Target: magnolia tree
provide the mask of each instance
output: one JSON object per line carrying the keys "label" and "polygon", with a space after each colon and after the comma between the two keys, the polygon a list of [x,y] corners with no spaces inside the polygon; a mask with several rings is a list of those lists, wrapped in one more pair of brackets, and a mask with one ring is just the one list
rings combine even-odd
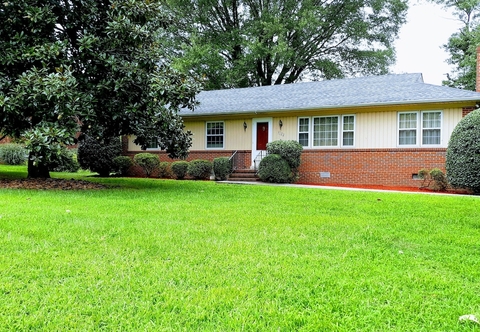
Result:
{"label": "magnolia tree", "polygon": [[196,81],[174,70],[170,65],[173,52],[169,49],[171,35],[165,31],[174,21],[159,1],[58,0],[45,1],[37,0],[7,1],[0,4],[0,133],[7,136],[23,140],[29,152],[29,177],[48,177],[48,163],[58,155],[63,147],[74,143],[78,131],[99,139],[124,135],[135,135],[137,144],[144,146],[153,138],[157,138],[159,146],[168,152],[171,157],[181,158],[186,156],[191,145],[191,134],[183,130],[183,122],[177,113],[180,108],[193,108],[199,87]]}

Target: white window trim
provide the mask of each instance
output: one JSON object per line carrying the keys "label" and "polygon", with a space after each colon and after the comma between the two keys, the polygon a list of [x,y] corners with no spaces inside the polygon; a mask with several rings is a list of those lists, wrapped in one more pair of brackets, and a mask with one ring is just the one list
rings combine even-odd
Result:
{"label": "white window trim", "polygon": [[[299,136],[301,132],[299,130],[300,123],[300,119],[309,119],[308,140],[308,146],[303,146],[304,149],[321,149],[350,148],[354,148],[356,143],[356,130],[357,126],[356,121],[356,114],[343,114],[339,115],[335,114],[333,115],[311,116],[310,117],[302,116],[297,118],[297,142],[299,142]],[[330,118],[335,116],[338,120],[337,145],[323,146],[314,146],[314,119],[319,118]],[[344,132],[343,127],[344,117],[348,116],[353,116],[354,120],[353,139],[353,145],[343,145],[343,138]]]}
{"label": "white window trim", "polygon": [[[147,146],[146,151],[153,151],[160,150],[160,148],[158,144],[158,141],[157,143],[157,147],[155,148],[148,147]],[[153,141],[153,138],[152,139]]]}
{"label": "white window trim", "polygon": [[[210,150],[221,150],[225,149],[225,137],[226,137],[225,133],[226,131],[225,126],[225,122],[223,121],[206,121],[205,124],[205,149]],[[223,125],[223,132],[222,137],[223,135],[223,140],[222,147],[208,147],[208,124],[210,123],[222,123]]]}
{"label": "white window trim", "polygon": [[[397,147],[403,148],[414,147],[443,147],[443,110],[429,110],[427,111],[415,111],[397,112]],[[416,131],[416,144],[400,144],[400,114],[410,114],[412,113],[417,114],[417,124],[415,129]],[[423,113],[440,113],[440,128],[423,128]],[[440,140],[439,144],[423,144],[423,129],[440,129]]]}

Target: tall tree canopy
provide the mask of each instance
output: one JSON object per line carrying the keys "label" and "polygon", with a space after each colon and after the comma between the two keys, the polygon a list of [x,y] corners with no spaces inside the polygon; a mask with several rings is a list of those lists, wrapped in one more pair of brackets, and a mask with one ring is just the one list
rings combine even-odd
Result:
{"label": "tall tree canopy", "polygon": [[137,135],[136,142],[144,146],[154,137],[158,137],[159,146],[164,149],[173,157],[184,157],[191,144],[190,133],[183,131],[183,123],[177,112],[180,107],[193,108],[199,84],[171,68],[168,43],[171,36],[167,29],[174,22],[159,0],[37,0],[7,1],[0,3],[0,132],[1,134],[24,140],[30,152],[29,165],[29,176],[49,176],[46,166],[64,144],[72,144],[76,133],[80,131],[100,140],[121,135]]}
{"label": "tall tree canopy", "polygon": [[193,0],[167,0],[173,11],[180,17],[178,29],[182,30],[184,51],[186,56],[176,65],[193,69],[197,75],[205,78],[207,89],[266,85],[296,82],[306,76],[310,79],[332,79],[350,75],[385,74],[396,57],[392,44],[405,20],[407,8],[407,0]]}
{"label": "tall tree canopy", "polygon": [[443,84],[448,86],[470,90],[475,90],[476,82],[476,50],[480,43],[480,23],[479,19],[480,9],[480,0],[432,0],[436,3],[453,10],[458,19],[463,23],[463,26],[449,38],[448,43],[442,46],[450,55],[446,62],[454,66],[452,73],[447,73],[447,80],[443,80]]}

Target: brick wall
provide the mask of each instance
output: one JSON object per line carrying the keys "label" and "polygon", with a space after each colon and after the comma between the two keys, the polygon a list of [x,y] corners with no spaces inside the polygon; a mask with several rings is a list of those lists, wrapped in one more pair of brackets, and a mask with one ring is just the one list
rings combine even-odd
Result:
{"label": "brick wall", "polygon": [[465,107],[463,108],[462,109],[462,117],[464,117],[474,110],[476,108],[472,107]]}
{"label": "brick wall", "polygon": [[417,174],[420,169],[425,168],[430,169],[439,168],[445,171],[445,161],[446,149],[360,149],[342,150],[337,149],[333,150],[305,150],[302,154],[302,163],[299,170],[300,176],[299,183],[325,184],[338,184],[371,185],[419,187],[419,180],[412,179],[412,174]]}

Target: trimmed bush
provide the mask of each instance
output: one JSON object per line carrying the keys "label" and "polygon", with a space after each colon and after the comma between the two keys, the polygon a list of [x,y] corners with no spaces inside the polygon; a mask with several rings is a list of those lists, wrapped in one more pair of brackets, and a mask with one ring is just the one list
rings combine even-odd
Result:
{"label": "trimmed bush", "polygon": [[423,180],[422,183],[421,188],[430,188],[436,191],[442,191],[446,190],[448,186],[448,182],[446,177],[443,171],[437,168],[435,168],[429,171],[424,168],[418,172],[418,176]]}
{"label": "trimmed bush", "polygon": [[169,162],[160,162],[159,169],[159,177],[164,178],[170,178],[172,177],[172,173],[171,169],[170,164]]}
{"label": "trimmed bush", "polygon": [[446,168],[448,181],[453,187],[470,189],[476,193],[480,193],[480,110],[475,110],[462,119],[457,125],[453,131],[448,146],[446,156]]}
{"label": "trimmed bush", "polygon": [[114,159],[122,154],[122,147],[120,139],[118,137],[110,138],[106,138],[102,140],[98,140],[92,137],[84,135],[79,140],[78,157],[78,161],[83,169],[88,169],[93,172],[97,172],[101,177],[108,177],[110,173],[114,171],[115,167]]}
{"label": "trimmed bush", "polygon": [[66,172],[75,173],[80,169],[80,165],[77,160],[76,155],[76,149],[71,149],[63,148],[59,154],[50,162],[48,166],[50,171],[59,172]]}
{"label": "trimmed bush", "polygon": [[8,165],[20,165],[25,164],[28,158],[28,153],[24,147],[18,144],[10,143],[6,144],[0,144],[0,160],[4,163]]}
{"label": "trimmed bush", "polygon": [[277,154],[286,160],[292,171],[296,171],[300,165],[301,161],[300,157],[303,150],[302,146],[299,142],[292,140],[277,140],[267,144],[267,152],[270,154]]}
{"label": "trimmed bush", "polygon": [[118,175],[122,176],[126,176],[128,173],[129,168],[134,164],[131,158],[127,156],[117,156],[119,157],[115,157],[113,161],[115,166],[115,170]]}
{"label": "trimmed bush", "polygon": [[180,180],[184,179],[187,174],[188,167],[189,163],[186,161],[176,161],[171,164],[171,169],[175,177]]}
{"label": "trimmed bush", "polygon": [[160,161],[158,156],[150,153],[139,153],[134,156],[134,160],[135,164],[142,168],[142,169],[148,178],[155,170],[157,170],[160,164]]}
{"label": "trimmed bush", "polygon": [[202,180],[209,179],[212,172],[212,168],[213,168],[212,162],[211,162],[207,160],[194,160],[190,162],[189,163],[187,173],[195,179],[198,180]]}
{"label": "trimmed bush", "polygon": [[291,169],[287,161],[278,154],[270,154],[264,157],[260,163],[258,175],[261,180],[265,182],[278,183],[288,183],[293,181],[294,177],[292,173]]}
{"label": "trimmed bush", "polygon": [[219,181],[223,181],[226,180],[231,173],[232,169],[230,161],[228,157],[218,157],[213,160],[213,169],[215,177],[215,179]]}

